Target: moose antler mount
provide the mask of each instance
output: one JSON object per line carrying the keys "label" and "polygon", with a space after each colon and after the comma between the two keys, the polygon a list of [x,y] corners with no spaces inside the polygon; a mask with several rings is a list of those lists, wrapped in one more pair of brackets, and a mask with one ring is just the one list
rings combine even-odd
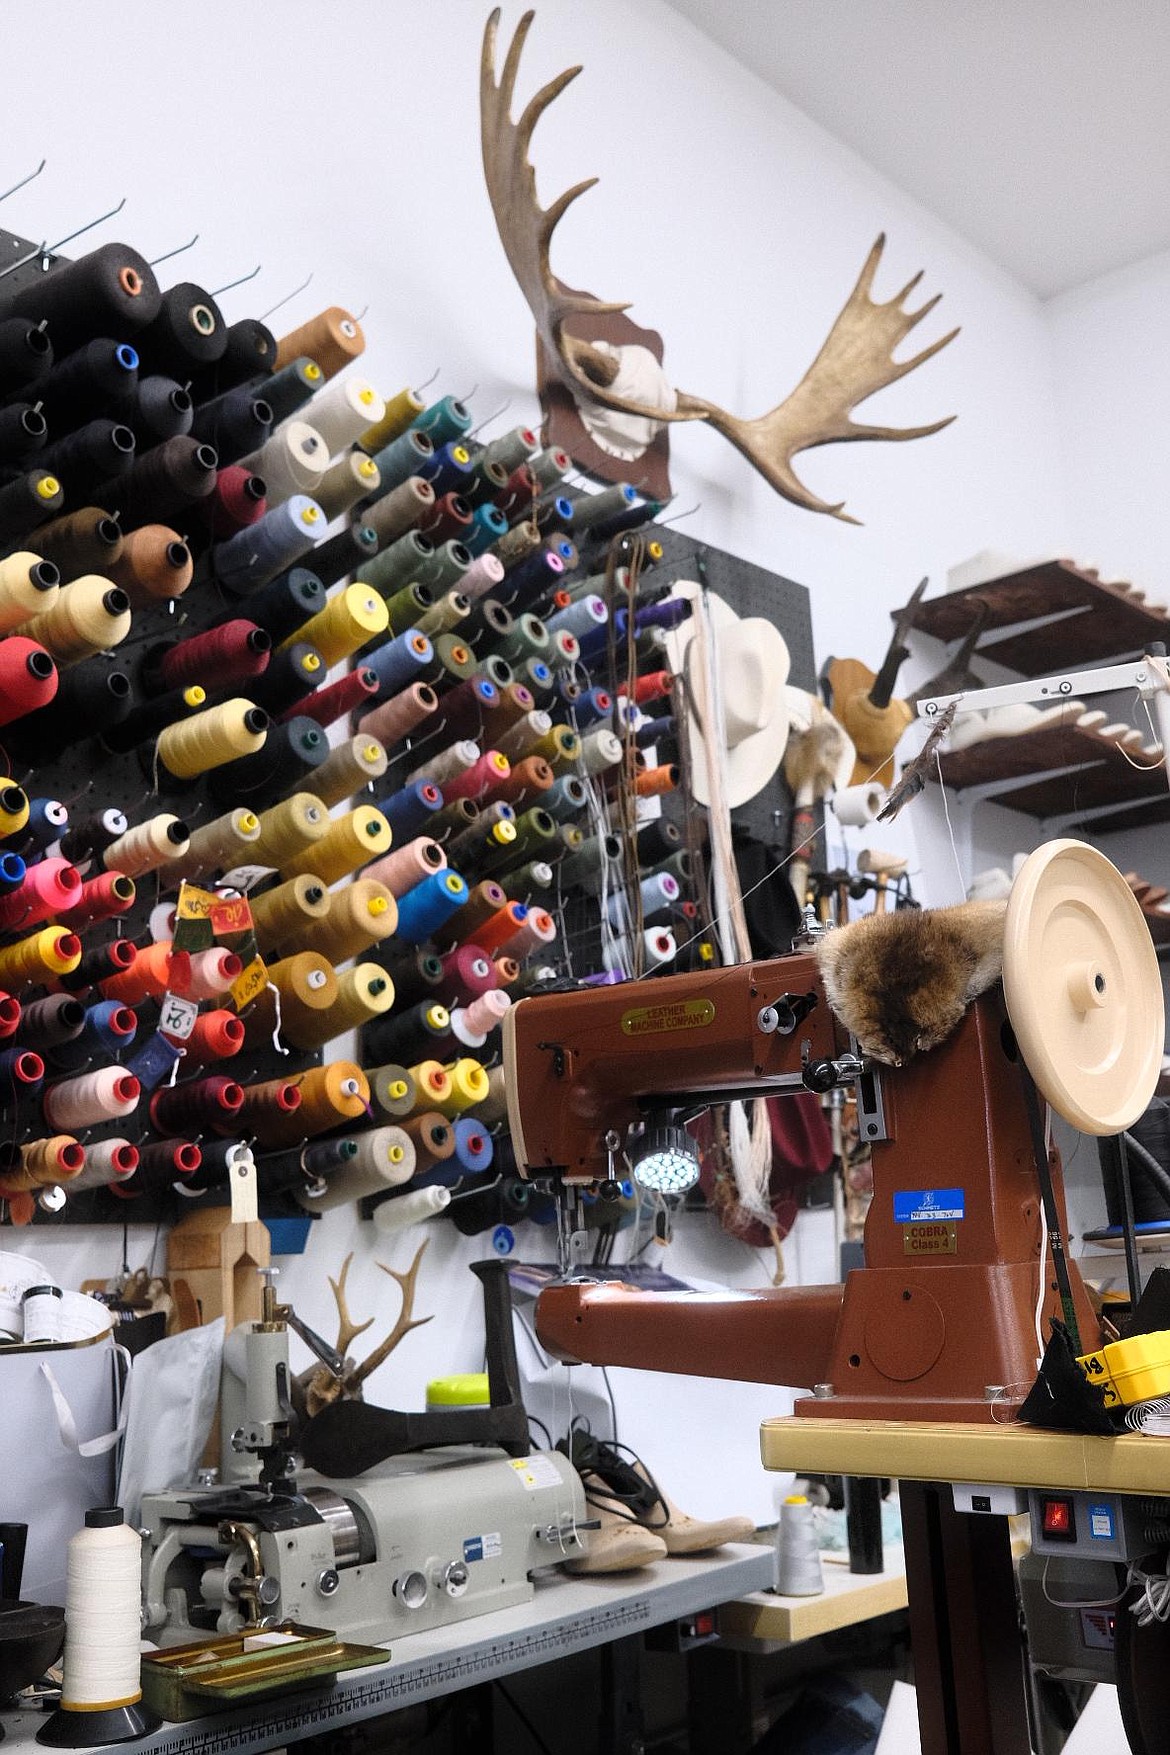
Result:
{"label": "moose antler mount", "polygon": [[480,90],[483,161],[490,201],[507,260],[532,312],[548,370],[571,393],[586,423],[592,409],[648,425],[652,433],[673,422],[705,421],[725,436],[782,496],[798,506],[856,524],[843,505],[822,500],[800,481],[793,466],[798,454],[823,445],[858,440],[908,440],[940,432],[954,416],[910,428],[868,424],[853,419],[853,409],[877,391],[901,379],[946,347],[959,331],[954,329],[906,360],[895,360],[894,349],[937,305],[940,294],[913,311],[904,304],[923,277],[919,272],[891,300],[875,301],[872,291],[886,241],[883,233],[870,250],[854,288],[811,366],[794,390],[772,410],[756,418],[740,418],[704,398],[671,387],[647,356],[635,395],[630,392],[627,350],[602,339],[583,339],[581,330],[628,307],[569,290],[549,266],[553,232],[571,205],[599,179],[592,177],[569,188],[544,209],[539,203],[529,149],[537,121],[582,69],[579,65],[559,73],[530,99],[516,122],[511,115],[519,65],[534,13],[522,15],[496,78],[499,7],[488,18],[483,43]]}

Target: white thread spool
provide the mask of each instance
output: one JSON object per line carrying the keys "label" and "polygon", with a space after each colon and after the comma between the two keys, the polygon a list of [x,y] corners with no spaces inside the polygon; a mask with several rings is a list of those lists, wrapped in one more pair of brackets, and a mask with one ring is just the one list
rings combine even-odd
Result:
{"label": "white thread spool", "polygon": [[61,1288],[53,1284],[41,1284],[26,1288],[21,1295],[21,1306],[23,1322],[23,1338],[25,1345],[59,1340],[63,1293]]}
{"label": "white thread spool", "polygon": [[134,826],[107,847],[102,857],[106,869],[120,872],[127,877],[136,878],[186,854],[190,845],[190,836],[186,824],[173,814],[160,813],[144,823]]}
{"label": "white thread spool", "polygon": [[[677,953],[677,945],[672,931],[666,927],[644,929],[642,936],[644,953],[643,958],[644,968],[648,970],[662,966],[670,962]],[[626,939],[615,941],[613,948],[607,947],[603,953],[604,965],[607,971],[622,969],[629,978],[633,972],[633,959],[631,946]]]}
{"label": "white thread spool", "polygon": [[778,1594],[792,1596],[811,1596],[824,1593],[824,1583],[812,1506],[804,1495],[791,1495],[781,1505],[777,1536],[777,1560],[775,1589]]}
{"label": "white thread spool", "polygon": [[606,726],[590,731],[583,740],[579,765],[587,775],[596,775],[618,764],[622,758],[622,745],[616,734]]}
{"label": "white thread spool", "polygon": [[57,1084],[48,1091],[43,1100],[43,1110],[47,1123],[56,1131],[72,1133],[105,1121],[123,1118],[134,1112],[138,1105],[141,1089],[138,1079],[118,1065],[108,1065]]}
{"label": "white thread spool", "polygon": [[128,1179],[135,1173],[138,1163],[138,1151],[126,1138],[110,1138],[88,1144],[85,1149],[85,1162],[80,1174],[71,1181],[70,1190],[108,1186]]}
{"label": "white thread spool", "polygon": [[318,1213],[352,1203],[366,1196],[378,1194],[409,1181],[417,1166],[414,1143],[402,1128],[386,1125],[358,1135],[359,1153],[353,1160],[330,1176],[325,1192],[319,1195],[298,1194],[298,1203],[308,1211]]}
{"label": "white thread spool", "polygon": [[885,804],[888,794],[884,788],[873,784],[862,784],[844,788],[836,792],[831,799],[832,809],[838,820],[844,827],[863,827],[874,821]]}
{"label": "white thread spool", "polygon": [[436,1185],[409,1192],[405,1195],[381,1203],[374,1209],[373,1220],[376,1232],[384,1236],[393,1234],[441,1213],[450,1203],[451,1191],[447,1186]]}
{"label": "white thread spool", "polygon": [[462,739],[454,742],[436,755],[409,772],[406,778],[406,785],[418,780],[431,781],[440,786],[446,780],[453,779],[473,766],[479,760],[481,752],[477,743],[469,739]]}
{"label": "white thread spool", "polygon": [[244,466],[262,476],[267,488],[267,499],[270,509],[298,495],[312,495],[318,482],[328,469],[330,458],[328,445],[317,430],[307,422],[293,419],[286,422],[257,453],[244,461]]}
{"label": "white thread spool", "polygon": [[335,456],[358,439],[369,427],[383,421],[385,414],[385,403],[372,384],[362,378],[337,378],[314,396],[312,403],[312,425],[325,443],[331,457]]}
{"label": "white thread spool", "polygon": [[141,1537],[125,1524],[122,1509],[115,1507],[87,1511],[84,1526],[68,1543],[65,1615],[66,1627],[61,1710],[90,1712],[133,1704],[141,1699],[140,1670]]}

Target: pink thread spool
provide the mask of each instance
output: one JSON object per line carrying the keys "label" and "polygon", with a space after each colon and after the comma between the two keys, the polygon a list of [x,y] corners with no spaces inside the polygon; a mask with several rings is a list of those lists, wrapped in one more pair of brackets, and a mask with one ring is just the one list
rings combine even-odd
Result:
{"label": "pink thread spool", "polygon": [[553,944],[557,937],[557,928],[553,917],[545,910],[538,908],[530,908],[518,932],[511,938],[505,940],[500,948],[508,955],[521,961],[535,950]]}
{"label": "pink thread spool", "polygon": [[486,952],[477,945],[468,943],[459,946],[442,957],[443,979],[437,990],[445,1003],[466,1005],[498,986],[498,975],[494,964]]}
{"label": "pink thread spool", "polygon": [[444,800],[448,802],[461,797],[477,801],[484,797],[493,786],[498,786],[509,777],[511,767],[508,758],[499,750],[489,750],[467,769],[444,782],[442,786]]}
{"label": "pink thread spool", "polygon": [[446,854],[438,842],[426,837],[418,837],[401,848],[392,851],[364,869],[361,876],[383,883],[396,899],[430,875],[445,868],[447,864]]}
{"label": "pink thread spool", "polygon": [[46,1121],[55,1131],[74,1132],[111,1120],[123,1118],[133,1113],[138,1105],[141,1089],[138,1079],[117,1065],[108,1065],[56,1084],[44,1095],[42,1107]]}
{"label": "pink thread spool", "polygon": [[23,880],[17,888],[0,898],[0,931],[12,931],[38,925],[77,903],[82,889],[82,880],[78,871],[69,861],[62,858],[44,859],[29,867]]}
{"label": "pink thread spool", "polygon": [[498,557],[490,553],[485,553],[478,556],[459,580],[459,591],[472,602],[494,590],[505,578],[505,569]]}
{"label": "pink thread spool", "polygon": [[484,992],[460,1011],[469,1032],[484,1037],[497,1027],[512,1004],[511,996],[500,987]]}
{"label": "pink thread spool", "polygon": [[215,947],[190,955],[190,973],[183,991],[187,997],[197,1001],[216,997],[230,990],[232,984],[242,972],[243,966],[241,959],[234,953],[222,947]]}
{"label": "pink thread spool", "polygon": [[17,997],[5,992],[0,992],[0,1040],[5,1040],[15,1035],[20,1027],[23,1013],[23,1009]]}
{"label": "pink thread spool", "polygon": [[392,748],[425,721],[438,708],[438,697],[429,685],[417,682],[373,709],[360,719],[359,730],[378,739],[388,749]]}

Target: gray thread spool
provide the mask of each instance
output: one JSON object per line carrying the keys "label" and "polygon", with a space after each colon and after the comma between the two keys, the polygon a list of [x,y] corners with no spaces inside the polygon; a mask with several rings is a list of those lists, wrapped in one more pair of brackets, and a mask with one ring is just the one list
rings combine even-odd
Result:
{"label": "gray thread spool", "polygon": [[824,1584],[812,1506],[803,1495],[787,1497],[781,1506],[777,1538],[777,1561],[775,1590],[778,1594],[790,1596],[810,1596],[824,1593]]}

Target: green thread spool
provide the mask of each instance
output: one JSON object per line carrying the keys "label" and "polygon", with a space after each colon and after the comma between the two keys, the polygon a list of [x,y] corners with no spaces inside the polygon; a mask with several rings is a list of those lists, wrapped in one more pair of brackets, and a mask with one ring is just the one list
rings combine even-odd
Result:
{"label": "green thread spool", "polygon": [[417,625],[422,616],[430,609],[434,601],[433,596],[429,589],[416,581],[411,581],[386,600],[390,635],[395,636]]}
{"label": "green thread spool", "polygon": [[435,655],[444,672],[455,681],[462,681],[477,674],[480,669],[480,661],[471,646],[462,636],[452,633],[440,634],[434,642]]}
{"label": "green thread spool", "polygon": [[508,633],[495,643],[494,651],[510,662],[522,662],[530,657],[546,658],[552,647],[552,637],[545,623],[534,614],[524,613],[517,618]]}
{"label": "green thread spool", "polygon": [[494,853],[488,852],[484,858],[482,869],[486,872],[493,872],[527,862],[533,858],[557,858],[558,827],[553,818],[539,807],[533,807],[515,820],[515,837]]}

